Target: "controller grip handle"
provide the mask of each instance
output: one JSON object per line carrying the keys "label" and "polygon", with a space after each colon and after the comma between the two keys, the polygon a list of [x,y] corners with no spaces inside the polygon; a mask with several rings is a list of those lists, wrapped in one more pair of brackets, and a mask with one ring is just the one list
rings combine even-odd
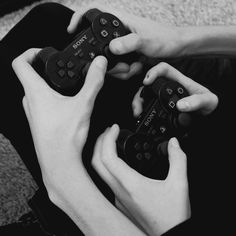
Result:
{"label": "controller grip handle", "polygon": [[176,119],[174,119],[174,125],[176,128],[187,129],[192,125],[192,118],[190,114],[186,113],[182,112],[184,113],[180,113]]}
{"label": "controller grip handle", "polygon": [[46,64],[46,63],[52,54],[59,52],[54,48],[52,47],[45,47],[47,48],[42,48],[44,49],[40,50],[36,57],[37,58],[41,59],[44,64]]}
{"label": "controller grip handle", "polygon": [[157,150],[157,155],[160,156],[167,157],[168,155],[168,141],[165,141],[161,142],[159,145],[158,143]]}
{"label": "controller grip handle", "polygon": [[32,65],[35,70],[42,76],[44,76],[46,65],[48,61],[51,56],[52,55],[58,52],[55,48],[51,47],[46,47],[39,51]]}
{"label": "controller grip handle", "polygon": [[116,142],[117,142],[117,146],[118,152],[119,155],[123,156],[125,155],[126,143],[128,139],[133,133],[129,130],[125,129],[121,129]]}

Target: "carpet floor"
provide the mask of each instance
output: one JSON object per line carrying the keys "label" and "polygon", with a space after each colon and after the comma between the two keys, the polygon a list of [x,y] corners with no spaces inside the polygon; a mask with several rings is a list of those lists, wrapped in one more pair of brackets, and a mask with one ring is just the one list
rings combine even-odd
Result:
{"label": "carpet floor", "polygon": [[[53,2],[58,2],[69,7],[74,10],[93,2],[97,2],[103,5],[108,5],[122,11],[149,18],[165,24],[176,25],[236,25],[236,0],[100,0],[96,1],[90,0],[59,0]],[[0,136],[0,226],[15,222],[22,215],[30,210],[27,204],[27,200],[35,193],[37,186],[12,145],[1,133]],[[50,2],[47,0],[43,0],[6,15],[0,18],[0,40],[6,35],[8,31],[30,11],[33,7],[41,3]]]}

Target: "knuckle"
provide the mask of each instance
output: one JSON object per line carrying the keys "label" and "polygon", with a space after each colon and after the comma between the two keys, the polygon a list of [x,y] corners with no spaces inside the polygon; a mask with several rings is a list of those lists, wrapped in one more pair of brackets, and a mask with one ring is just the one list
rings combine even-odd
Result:
{"label": "knuckle", "polygon": [[170,65],[168,63],[164,62],[160,62],[158,65],[160,69],[164,72],[168,72],[169,68],[170,70]]}
{"label": "knuckle", "polygon": [[119,74],[115,76],[120,79],[125,80],[129,79],[129,74],[127,73],[121,73],[123,74]]}
{"label": "knuckle", "polygon": [[98,159],[96,155],[92,158],[92,159],[91,163],[94,169],[97,170],[97,164],[98,160],[96,159]]}
{"label": "knuckle", "polygon": [[180,161],[187,162],[187,155],[181,150],[178,155],[178,157],[182,160]]}
{"label": "knuckle", "polygon": [[26,96],[24,96],[22,100],[22,103],[24,107],[26,104]]}
{"label": "knuckle", "polygon": [[141,48],[143,44],[143,39],[137,34],[135,34],[135,36],[136,44],[137,48]]}
{"label": "knuckle", "polygon": [[[131,181],[126,181],[122,184],[126,185],[123,187],[125,188],[127,193],[134,203],[136,204],[143,200],[142,197],[143,196],[142,191],[144,191],[140,189],[140,181],[137,179],[135,179]],[[144,184],[143,186],[145,186]]]}
{"label": "knuckle", "polygon": [[219,100],[217,94],[216,96],[213,92],[212,95],[212,99],[214,103],[214,104],[218,105]]}
{"label": "knuckle", "polygon": [[26,102],[26,98],[24,96],[22,100],[22,105],[24,109],[25,111],[26,109],[26,104],[27,106]]}
{"label": "knuckle", "polygon": [[12,67],[14,70],[17,66],[20,60],[20,56],[16,57],[12,62]]}

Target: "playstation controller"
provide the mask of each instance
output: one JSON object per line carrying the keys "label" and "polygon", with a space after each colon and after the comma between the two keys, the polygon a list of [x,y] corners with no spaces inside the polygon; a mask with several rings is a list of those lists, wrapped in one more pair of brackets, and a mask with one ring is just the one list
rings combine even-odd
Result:
{"label": "playstation controller", "polygon": [[177,101],[189,95],[186,89],[182,85],[175,81],[160,76],[153,84],[148,86],[144,86],[140,94],[144,101],[143,106],[143,111],[139,117],[137,118],[134,130],[122,129],[121,130],[117,140],[117,149],[119,157],[125,161],[130,166],[143,175],[153,179],[165,179],[168,173],[169,165],[167,148],[169,139],[172,137],[176,137],[181,141],[185,139],[188,135],[189,129],[191,127],[193,119],[193,115],[189,113],[179,112],[176,106]]}
{"label": "playstation controller", "polygon": [[33,64],[33,66],[37,72],[41,75],[52,88],[63,95],[69,96],[73,96],[79,92],[84,83],[84,80],[89,66],[94,58],[99,55],[105,56],[108,60],[108,69],[114,67],[116,63],[121,62],[131,63],[134,59],[134,53],[119,56],[112,53],[109,49],[109,42],[115,38],[123,36],[130,33],[120,20],[115,16],[109,13],[102,12],[95,8],[86,12],[83,16],[80,25],[83,30],[76,35],[74,39],[63,51],[59,51],[52,47],[43,48],[38,54]]}

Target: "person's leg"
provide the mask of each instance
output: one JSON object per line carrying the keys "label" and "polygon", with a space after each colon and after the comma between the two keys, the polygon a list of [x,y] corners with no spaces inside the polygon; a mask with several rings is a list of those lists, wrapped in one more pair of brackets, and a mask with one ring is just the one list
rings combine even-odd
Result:
{"label": "person's leg", "polygon": [[24,92],[22,87],[11,66],[12,60],[29,48],[42,48],[48,46],[52,46],[59,50],[63,49],[72,39],[73,35],[69,35],[66,30],[71,18],[73,11],[59,4],[53,3],[47,3],[39,5],[31,10],[20,22],[16,24],[13,28],[0,42],[0,66],[1,70],[0,81],[1,79],[0,92],[1,111],[0,120],[0,131],[5,137],[9,139],[17,151],[26,166],[39,186],[39,191],[35,194],[34,198],[30,200],[30,204],[35,213],[39,212],[39,219],[47,225],[46,231],[51,230],[58,235],[65,235],[65,232],[70,232],[70,235],[74,235],[73,232],[78,235],[82,235],[78,228],[57,208],[50,202],[46,193],[36,155],[28,123],[23,109],[22,102]]}
{"label": "person's leg", "polygon": [[206,86],[219,97],[219,103],[215,112],[207,118],[202,120],[199,124],[196,122],[194,130],[190,138],[189,146],[183,151],[187,152],[188,162],[188,176],[190,188],[190,195],[193,221],[195,228],[201,226],[206,233],[216,226],[220,233],[223,229],[227,231],[230,226],[232,227],[232,220],[228,217],[230,208],[233,203],[231,200],[233,180],[234,180],[232,168],[234,165],[232,155],[234,152],[234,139],[230,138],[234,135],[235,126],[234,97],[234,87],[236,75],[236,60],[233,58],[217,58],[207,59],[201,58],[186,60],[183,64],[176,65],[185,75]]}
{"label": "person's leg", "polygon": [[42,186],[42,181],[40,171],[38,164],[30,131],[27,120],[25,116],[22,104],[22,100],[24,93],[22,86],[12,70],[11,63],[13,59],[29,48],[42,48],[48,46],[52,46],[60,50],[71,40],[72,36],[67,33],[66,29],[73,13],[73,11],[61,5],[53,3],[49,3],[39,5],[33,9],[17,24],[13,28],[0,42],[0,60],[1,74],[0,97],[1,105],[0,128],[0,132],[9,139],[15,148],[37,182],[38,185]]}

